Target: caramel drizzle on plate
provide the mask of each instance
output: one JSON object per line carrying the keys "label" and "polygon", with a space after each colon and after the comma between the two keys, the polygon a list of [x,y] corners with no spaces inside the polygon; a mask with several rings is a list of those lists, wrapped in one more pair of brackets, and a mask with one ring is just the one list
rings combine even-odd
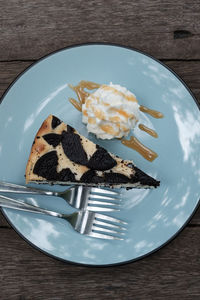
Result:
{"label": "caramel drizzle on plate", "polygon": [[139,109],[141,109],[139,110],[150,115],[155,118],[163,118],[164,116],[161,112],[147,108],[147,107],[141,105]]}
{"label": "caramel drizzle on plate", "polygon": [[[101,85],[97,83],[81,80],[78,85],[74,86],[70,84],[69,86],[76,94],[78,98],[78,101],[73,98],[69,98],[69,100],[74,107],[79,111],[82,112],[82,106],[85,102],[86,98],[89,97],[90,93],[84,90],[86,89],[91,90],[99,88]],[[152,150],[141,143],[136,137],[132,136],[131,135],[130,140],[126,139],[120,139],[122,144],[132,149],[133,149],[139,153],[147,160],[152,162],[157,156],[158,158],[158,154]],[[140,110],[141,111],[150,115],[155,118],[160,119],[158,118],[163,118],[164,116],[161,112],[153,110],[141,105],[139,108]],[[145,131],[145,132],[153,137],[157,138],[159,136],[158,135],[154,130],[149,128],[143,124],[139,124],[139,126],[140,130]]]}
{"label": "caramel drizzle on plate", "polygon": [[69,100],[74,107],[79,111],[82,112],[82,104],[73,98],[69,98]]}
{"label": "caramel drizzle on plate", "polygon": [[140,130],[144,131],[148,134],[155,138],[158,138],[158,136],[157,132],[152,129],[151,129],[143,124],[139,124],[138,126]]}
{"label": "caramel drizzle on plate", "polygon": [[152,150],[141,143],[136,137],[132,136],[131,135],[130,140],[126,139],[122,139],[121,142],[124,145],[135,150],[139,153],[147,160],[152,162],[158,155],[157,153]]}
{"label": "caramel drizzle on plate", "polygon": [[76,100],[72,98],[69,98],[69,100],[75,108],[81,112],[82,110],[82,104],[84,104],[86,99],[86,98],[91,94],[83,89],[86,89],[91,90],[99,88],[102,85],[93,82],[87,81],[81,80],[78,85],[74,86],[70,84],[69,87],[73,90],[74,90],[77,95],[79,101]]}

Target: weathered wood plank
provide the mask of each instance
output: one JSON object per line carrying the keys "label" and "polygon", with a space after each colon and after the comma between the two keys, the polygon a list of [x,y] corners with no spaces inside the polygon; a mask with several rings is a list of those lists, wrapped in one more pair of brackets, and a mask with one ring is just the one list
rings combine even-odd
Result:
{"label": "weathered wood plank", "polygon": [[164,2],[162,0],[136,1],[127,0],[125,3],[123,0],[112,1],[98,0],[90,0],[86,2],[82,0],[73,1],[67,0],[41,0],[37,3],[33,0],[11,0],[9,1],[0,1],[0,47],[1,51],[0,56],[0,60],[31,59],[37,59],[42,56],[57,49],[78,43],[97,42],[112,42],[134,47],[147,52],[159,58],[200,59],[200,43],[199,0],[177,0],[175,4],[173,0],[168,0]]}
{"label": "weathered wood plank", "polygon": [[3,215],[1,211],[0,212],[0,228],[4,227],[5,229],[5,227],[7,228],[11,227],[10,226]]}
{"label": "weathered wood plank", "polygon": [[17,61],[19,62],[7,62],[1,63],[0,61],[0,97],[1,97],[6,89],[17,76],[18,75],[22,72],[29,66],[33,63],[33,61],[23,62]]}
{"label": "weathered wood plank", "polygon": [[199,256],[200,240],[199,238],[200,228],[187,228],[172,242],[156,253],[140,261],[127,265],[119,267],[101,268],[90,268],[75,266],[56,261],[44,255],[31,247],[19,237],[13,230],[7,229],[0,229],[0,259],[1,271],[0,275],[1,289],[1,299],[19,300],[20,299],[32,300],[37,299],[57,299],[61,300],[70,299],[102,299],[102,294],[105,299],[169,299],[172,295],[173,290],[173,299],[200,299],[200,293],[199,277],[200,267],[200,260]]}
{"label": "weathered wood plank", "polygon": [[189,223],[189,225],[200,225],[200,206],[194,215]]}

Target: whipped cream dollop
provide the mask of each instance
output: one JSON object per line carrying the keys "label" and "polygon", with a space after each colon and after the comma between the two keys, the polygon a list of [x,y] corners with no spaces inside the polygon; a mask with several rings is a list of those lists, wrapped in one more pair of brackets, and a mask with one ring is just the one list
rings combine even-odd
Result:
{"label": "whipped cream dollop", "polygon": [[94,133],[98,138],[104,139],[121,138],[128,135],[131,129],[135,129],[134,128],[139,120],[139,105],[135,95],[125,88],[119,85],[110,83],[109,85],[104,84],[99,87],[95,92],[91,94],[86,98],[85,102],[82,106],[82,119],[83,123],[87,124],[87,128],[88,132]]}

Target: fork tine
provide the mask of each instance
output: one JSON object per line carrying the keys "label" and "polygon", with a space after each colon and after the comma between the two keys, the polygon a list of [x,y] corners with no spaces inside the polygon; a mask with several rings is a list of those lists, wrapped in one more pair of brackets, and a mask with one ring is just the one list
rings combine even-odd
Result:
{"label": "fork tine", "polygon": [[121,198],[117,198],[105,196],[99,195],[90,194],[90,198],[95,198],[96,199],[103,200],[116,201],[120,202],[123,200]]}
{"label": "fork tine", "polygon": [[105,222],[97,220],[96,218],[94,221],[95,226],[96,225],[104,226],[108,227],[113,228],[120,230],[127,230],[127,228],[119,226],[120,225],[117,225]]}
{"label": "fork tine", "polygon": [[120,195],[120,193],[116,191],[104,189],[102,188],[93,188],[92,186],[91,191],[91,192],[96,193],[105,194],[116,195]]}
{"label": "fork tine", "polygon": [[93,225],[92,228],[92,230],[98,231],[111,234],[116,234],[123,235],[126,233],[118,231],[109,229],[107,228],[100,227],[95,225]]}
{"label": "fork tine", "polygon": [[127,222],[114,218],[109,216],[97,213],[95,214],[95,218],[97,218],[112,222],[126,225],[128,224]]}
{"label": "fork tine", "polygon": [[94,206],[95,207],[91,206],[89,206],[88,205],[87,210],[94,212],[108,212],[119,211],[121,210],[113,207],[110,208],[106,207]]}
{"label": "fork tine", "polygon": [[112,202],[99,201],[93,200],[88,200],[88,204],[95,205],[102,205],[107,206],[105,205],[110,206],[118,206],[118,207],[122,205],[118,204],[120,203]]}
{"label": "fork tine", "polygon": [[95,232],[91,232],[86,235],[91,236],[92,236],[92,237],[104,239],[117,240],[124,240],[123,238],[115,236],[108,235],[100,233]]}

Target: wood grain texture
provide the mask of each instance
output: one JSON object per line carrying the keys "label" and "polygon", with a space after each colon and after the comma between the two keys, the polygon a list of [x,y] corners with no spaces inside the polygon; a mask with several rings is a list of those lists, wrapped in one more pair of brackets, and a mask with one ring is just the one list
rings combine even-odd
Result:
{"label": "wood grain texture", "polygon": [[0,61],[0,97],[1,99],[2,95],[14,79],[29,66],[33,63],[33,61],[23,62],[17,61],[19,62],[1,63]]}
{"label": "wood grain texture", "polygon": [[2,272],[0,274],[1,289],[0,294],[2,299],[16,300],[23,299],[27,300],[42,299],[46,300],[87,299],[125,299],[129,300],[136,299],[169,299],[171,296],[174,299],[199,299],[200,295],[199,275],[200,269],[200,260],[199,255],[200,241],[199,236],[200,232],[200,228],[187,228],[174,240],[168,245],[154,254],[140,261],[131,264],[118,267],[102,268],[90,268],[75,266],[56,261],[33,249],[27,244],[13,231],[9,229],[1,229],[0,240],[0,256],[0,263]]}
{"label": "wood grain texture", "polygon": [[163,1],[159,0],[140,1],[124,0],[90,0],[86,2],[83,0],[72,1],[68,0],[42,0],[38,1],[30,0],[10,0],[8,1],[0,1],[0,47],[1,51],[0,56],[0,60],[33,59],[37,59],[42,56],[59,48],[65,47],[74,44],[92,42],[112,42],[134,47],[160,58],[171,59],[169,58],[188,59],[200,59],[200,43],[199,0],[178,0],[175,2],[172,0]]}
{"label": "wood grain texture", "polygon": [[3,215],[1,211],[0,212],[0,229],[3,228],[10,228],[10,226]]}

